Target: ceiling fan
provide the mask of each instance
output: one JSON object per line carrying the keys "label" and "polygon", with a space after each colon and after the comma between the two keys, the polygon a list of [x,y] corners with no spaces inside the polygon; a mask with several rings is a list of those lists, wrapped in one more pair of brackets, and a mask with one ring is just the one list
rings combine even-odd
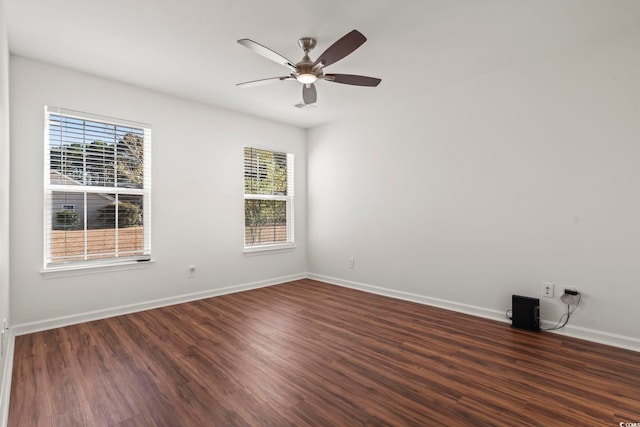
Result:
{"label": "ceiling fan", "polygon": [[316,39],[305,37],[298,40],[298,44],[304,51],[304,56],[301,61],[295,64],[283,56],[260,44],[249,39],[242,39],[237,42],[254,52],[289,68],[290,74],[285,76],[268,78],[240,83],[236,86],[243,87],[252,87],[277,81],[290,80],[296,80],[303,84],[302,97],[305,105],[314,104],[317,100],[316,81],[321,80],[351,85],[375,87],[380,83],[382,79],[358,75],[344,74],[324,74],[324,68],[342,59],[357,49],[368,39],[357,30],[352,30],[329,47],[314,61],[310,59],[309,53],[316,45]]}

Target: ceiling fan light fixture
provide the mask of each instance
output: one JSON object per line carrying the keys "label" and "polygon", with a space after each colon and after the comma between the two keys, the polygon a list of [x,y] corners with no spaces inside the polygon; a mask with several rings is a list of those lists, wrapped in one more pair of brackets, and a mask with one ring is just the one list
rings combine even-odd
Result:
{"label": "ceiling fan light fixture", "polygon": [[297,74],[296,79],[301,83],[306,84],[310,84],[314,83],[317,79],[317,76],[311,73],[302,73],[298,75]]}

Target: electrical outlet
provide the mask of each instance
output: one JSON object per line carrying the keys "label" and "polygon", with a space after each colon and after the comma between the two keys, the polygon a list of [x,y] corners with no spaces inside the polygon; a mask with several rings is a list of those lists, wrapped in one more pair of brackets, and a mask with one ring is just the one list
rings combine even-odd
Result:
{"label": "electrical outlet", "polygon": [[549,282],[543,282],[542,285],[542,296],[548,298],[553,298],[554,296],[554,284]]}
{"label": "electrical outlet", "polygon": [[191,278],[195,277],[196,267],[195,265],[190,265],[188,268],[188,277]]}
{"label": "electrical outlet", "polygon": [[348,268],[353,269],[355,264],[355,262],[354,257],[349,257],[348,260],[348,264],[347,262]]}

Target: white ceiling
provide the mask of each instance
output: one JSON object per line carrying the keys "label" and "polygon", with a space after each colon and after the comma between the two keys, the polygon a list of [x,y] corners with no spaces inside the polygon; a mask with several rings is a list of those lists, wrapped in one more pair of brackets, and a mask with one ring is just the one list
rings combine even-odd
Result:
{"label": "white ceiling", "polygon": [[[10,48],[13,54],[37,59],[158,91],[306,128],[329,122],[352,113],[360,108],[399,103],[407,96],[428,97],[430,93],[512,67],[517,67],[612,34],[637,28],[640,24],[640,0],[262,0],[5,0]],[[377,88],[354,87],[322,81],[317,84],[318,96],[317,109],[301,110],[292,106],[301,101],[301,85],[294,81],[276,82],[270,85],[240,89],[235,83],[287,74],[287,69],[256,54],[236,43],[239,38],[251,38],[297,63],[303,56],[296,39],[305,36],[315,37],[319,43],[310,56],[315,58],[332,43],[352,29],[359,29],[369,40],[345,59],[327,68],[327,72],[367,75],[383,79]]]}

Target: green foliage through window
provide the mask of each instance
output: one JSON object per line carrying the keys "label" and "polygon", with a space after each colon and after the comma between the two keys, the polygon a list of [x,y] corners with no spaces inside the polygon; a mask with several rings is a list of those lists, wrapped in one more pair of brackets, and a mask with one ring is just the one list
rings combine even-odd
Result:
{"label": "green foliage through window", "polygon": [[[120,228],[136,226],[142,225],[142,207],[136,204],[127,202],[120,201],[117,205],[117,223]],[[98,209],[99,215],[98,220],[102,225],[103,227],[114,228],[116,223],[116,204],[113,203]]]}
{"label": "green foliage through window", "polygon": [[78,228],[79,224],[79,217],[77,211],[65,209],[56,212],[56,221],[54,225],[54,229],[60,229],[65,230]]}
{"label": "green foliage through window", "polygon": [[104,123],[57,115],[50,115],[49,124],[49,151],[51,171],[55,171],[81,185],[114,187],[143,188],[143,167],[144,139],[143,130],[119,125]]}
{"label": "green foliage through window", "polygon": [[245,194],[276,195],[287,195],[287,154],[252,148],[245,147],[244,177],[245,181]]}

